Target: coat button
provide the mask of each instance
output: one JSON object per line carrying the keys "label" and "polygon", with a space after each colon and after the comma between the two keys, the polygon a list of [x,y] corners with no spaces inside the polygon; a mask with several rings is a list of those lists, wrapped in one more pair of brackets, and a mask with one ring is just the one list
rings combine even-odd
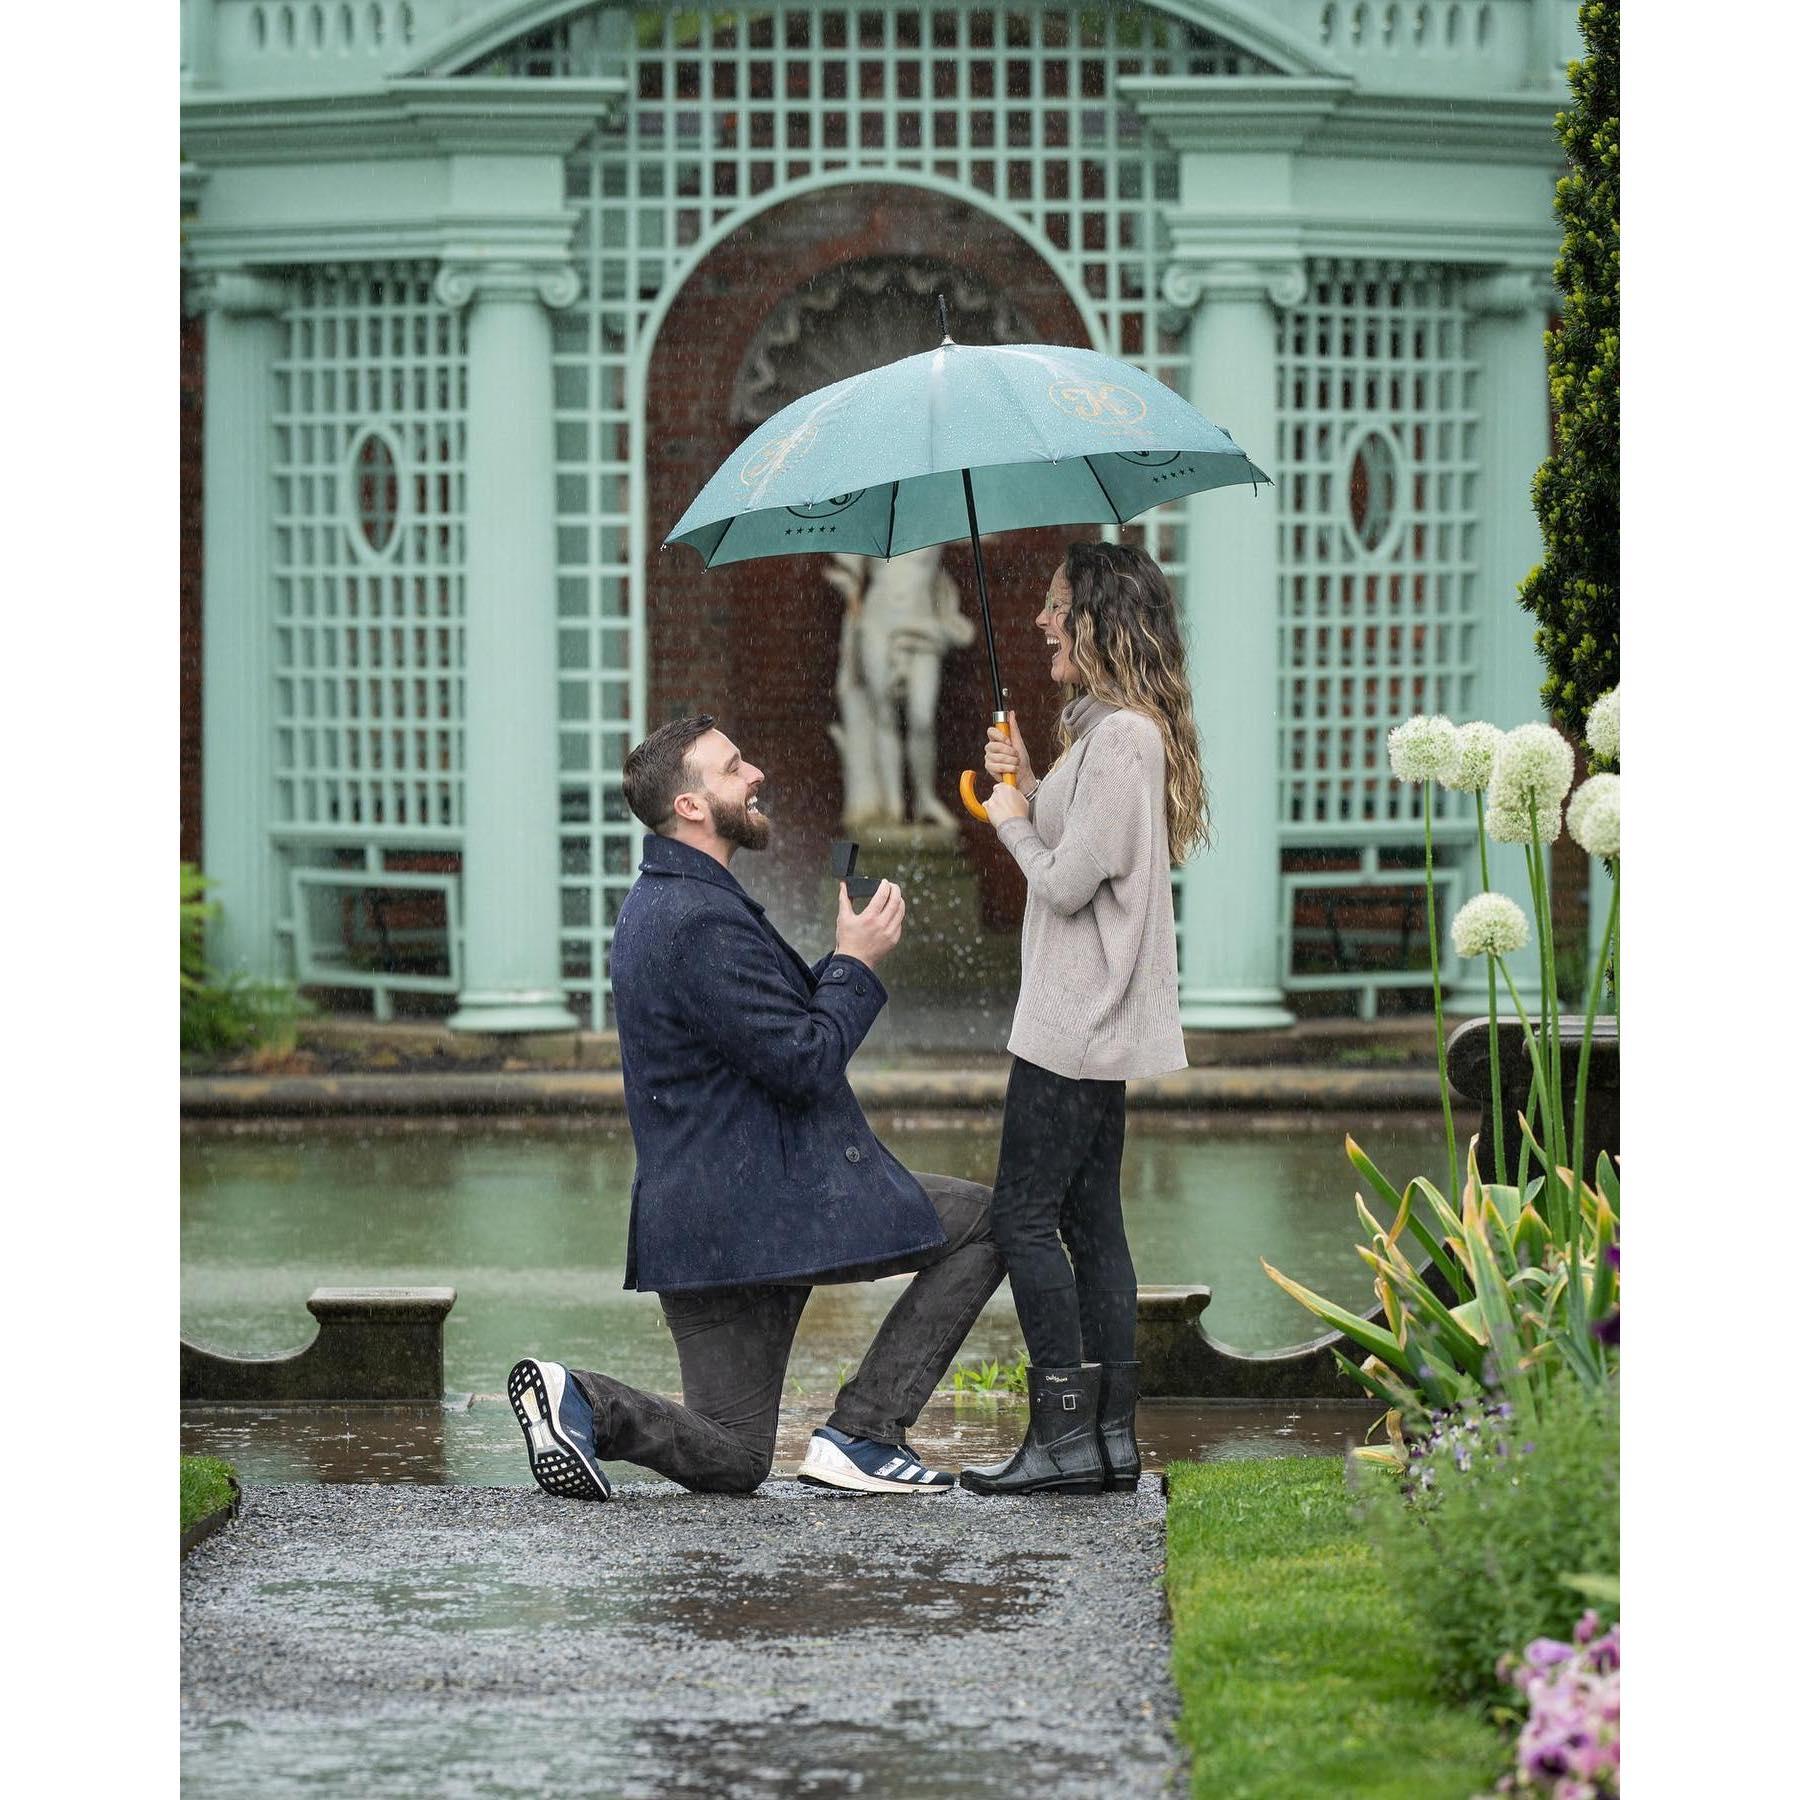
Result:
{"label": "coat button", "polygon": [[853,1145],[846,1148],[845,1155],[847,1161],[853,1164],[859,1163],[861,1159],[861,1152],[859,1148]]}
{"label": "coat button", "polygon": [[867,984],[859,980],[854,985],[854,992],[859,996],[867,994]]}

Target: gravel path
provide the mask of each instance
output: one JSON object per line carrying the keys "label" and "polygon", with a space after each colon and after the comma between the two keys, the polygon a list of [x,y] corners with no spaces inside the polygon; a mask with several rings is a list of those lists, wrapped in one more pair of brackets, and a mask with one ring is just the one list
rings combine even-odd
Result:
{"label": "gravel path", "polygon": [[849,1501],[776,1480],[749,1499],[692,1496],[659,1484],[628,1484],[604,1507],[560,1503],[526,1489],[253,1485],[238,1521],[183,1564],[184,1795],[531,1796],[1132,1796],[1181,1791],[1162,1588],[1164,1502],[1148,1477],[1136,1496],[999,1501],[964,1495]]}

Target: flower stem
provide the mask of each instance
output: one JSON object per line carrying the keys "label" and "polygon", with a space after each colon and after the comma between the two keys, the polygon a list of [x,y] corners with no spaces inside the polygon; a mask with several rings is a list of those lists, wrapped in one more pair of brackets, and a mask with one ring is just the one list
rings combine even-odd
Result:
{"label": "flower stem", "polygon": [[1584,1161],[1587,1087],[1589,1074],[1593,1027],[1610,952],[1615,940],[1619,917],[1620,899],[1619,878],[1615,871],[1608,919],[1589,992],[1584,1023],[1583,1039],[1578,1066],[1575,1101],[1573,1171],[1578,1182],[1585,1180]]}
{"label": "flower stem", "polygon": [[[1545,1164],[1544,1174],[1547,1221],[1553,1238],[1559,1243],[1564,1242],[1567,1223],[1562,1185],[1555,1172],[1559,1162],[1552,1122],[1556,1110],[1551,1104],[1545,1050],[1509,971],[1502,962],[1500,966],[1518,1015],[1534,1075],[1526,1112],[1527,1127],[1531,1122],[1531,1099],[1539,1105],[1539,1140]],[[1543,976],[1542,933],[1545,912],[1541,903],[1537,868],[1528,853],[1528,863],[1540,932],[1540,980]],[[1520,1149],[1518,1187],[1523,1200],[1530,1149],[1522,1132]]]}
{"label": "flower stem", "polygon": [[[1490,956],[1487,970],[1489,1059],[1493,1130],[1493,1141],[1490,1161],[1496,1183],[1503,1184],[1507,1171],[1505,1166],[1502,1087],[1500,1071],[1496,973]],[[1491,890],[1485,822],[1484,794],[1477,788],[1475,795],[1481,875],[1483,892]]]}
{"label": "flower stem", "polygon": [[[1573,1259],[1579,1239],[1580,1211],[1579,1173],[1569,1166],[1569,1135],[1561,1053],[1560,997],[1557,990],[1555,950],[1548,848],[1536,838],[1534,805],[1534,835],[1532,849],[1542,901],[1547,964],[1545,1054],[1549,1083],[1544,1139],[1553,1165],[1547,1172],[1552,1187],[1567,1194],[1563,1217],[1567,1230],[1564,1247]],[[1569,1184],[1564,1191],[1560,1169],[1569,1169]],[[1548,1096],[1554,1095],[1554,1105],[1549,1104]]]}
{"label": "flower stem", "polygon": [[[1545,1091],[1545,1073],[1544,1064],[1519,992],[1509,970],[1501,962],[1500,969],[1505,979],[1523,1028],[1534,1074],[1534,1088],[1541,1096]],[[1547,1187],[1554,1192],[1560,1186],[1547,1171]],[[1525,1153],[1522,1146],[1521,1163],[1523,1167]],[[1524,1183],[1521,1178],[1520,1185],[1522,1195]]]}
{"label": "flower stem", "polygon": [[[1522,1117],[1524,1121],[1517,1158],[1515,1185],[1523,1202],[1528,1176],[1530,1151],[1524,1133],[1532,1128],[1539,1110],[1540,1086],[1536,1069],[1536,1058],[1531,1056],[1533,1072]],[[1523,1009],[1519,1007],[1529,1057],[1532,1040],[1529,1024],[1524,1024]]]}
{"label": "flower stem", "polygon": [[1539,1043],[1545,1060],[1545,1083],[1543,1090],[1542,1148],[1549,1163],[1544,1172],[1552,1187],[1557,1182],[1556,1171],[1564,1160],[1562,1129],[1562,1099],[1558,1050],[1559,1022],[1555,1009],[1554,942],[1547,877],[1538,832],[1535,797],[1531,803],[1532,838],[1526,852],[1538,929],[1540,973]]}
{"label": "flower stem", "polygon": [[1433,869],[1432,810],[1433,784],[1429,779],[1424,785],[1425,888],[1431,968],[1436,1052],[1440,1079],[1440,1095],[1445,1125],[1448,1175],[1447,1196],[1458,1194],[1456,1141],[1444,1029],[1438,941],[1435,919],[1435,885]]}

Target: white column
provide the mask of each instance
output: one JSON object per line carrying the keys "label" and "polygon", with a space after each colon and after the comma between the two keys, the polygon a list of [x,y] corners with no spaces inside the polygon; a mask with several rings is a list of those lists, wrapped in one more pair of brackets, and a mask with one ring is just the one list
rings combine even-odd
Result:
{"label": "white column", "polygon": [[[1180,923],[1182,1019],[1189,1029],[1276,1029],[1294,1023],[1284,1001],[1279,955],[1278,725],[1279,721],[1277,553],[1278,509],[1275,490],[1235,487],[1192,497],[1188,503],[1185,617],[1188,657],[1211,809],[1213,844],[1190,859],[1183,882]],[[1276,306],[1296,304],[1305,291],[1304,271],[1295,263],[1217,262],[1177,265],[1165,281],[1164,298],[1175,306],[1194,306],[1188,398],[1262,468],[1276,464]]]}
{"label": "white column", "polygon": [[[1591,857],[1587,858],[1588,873],[1587,898],[1587,979],[1591,983],[1595,966],[1599,958],[1611,908],[1615,876],[1602,858]],[[1599,1008],[1601,1013],[1610,1012],[1612,1005],[1611,994],[1603,988]],[[1614,954],[1618,950],[1615,939]]]}
{"label": "white column", "polygon": [[516,263],[448,266],[438,277],[437,295],[447,306],[469,305],[465,537],[463,914],[464,982],[451,1026],[469,1032],[506,1033],[570,1029],[577,1022],[566,1006],[561,974],[551,328],[546,307],[570,304],[580,287],[569,266]]}
{"label": "white column", "polygon": [[1561,90],[1566,81],[1565,64],[1558,59],[1557,53],[1561,21],[1558,15],[1565,10],[1561,0],[1531,0],[1527,72],[1523,85],[1528,88]]}
{"label": "white column", "polygon": [[[1531,496],[1531,481],[1549,449],[1548,375],[1544,335],[1551,291],[1544,277],[1530,270],[1498,272],[1471,285],[1468,296],[1478,361],[1480,566],[1476,622],[1476,670],[1467,717],[1489,721],[1504,730],[1546,718],[1539,690],[1547,674],[1533,642],[1534,620],[1519,602],[1519,585],[1543,556],[1543,541]],[[1525,855],[1518,845],[1489,845],[1490,888],[1512,898],[1533,917]],[[1446,1006],[1457,1013],[1485,1014],[1488,1004],[1485,962],[1452,958]],[[1529,1007],[1541,994],[1536,943],[1505,960]],[[1463,892],[1474,893],[1482,888],[1478,845],[1464,852]],[[1501,1010],[1511,1011],[1502,983]]]}
{"label": "white column", "polygon": [[190,89],[214,88],[217,84],[217,39],[216,0],[184,0],[182,8],[182,43],[185,84]]}
{"label": "white column", "polygon": [[287,293],[279,282],[227,271],[198,277],[190,289],[189,304],[206,312],[203,431],[202,864],[221,912],[208,929],[208,959],[222,972],[278,977],[276,925],[280,910],[276,861],[269,838],[273,807],[271,591],[274,372],[282,337],[278,314]]}

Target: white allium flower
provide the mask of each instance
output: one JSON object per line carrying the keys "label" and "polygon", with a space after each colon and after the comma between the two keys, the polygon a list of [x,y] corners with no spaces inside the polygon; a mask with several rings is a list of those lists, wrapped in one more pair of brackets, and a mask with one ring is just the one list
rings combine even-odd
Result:
{"label": "white allium flower", "polygon": [[1574,783],[1574,751],[1560,733],[1546,723],[1527,723],[1507,732],[1499,747],[1489,787],[1489,805],[1493,812],[1529,813],[1531,802],[1535,800],[1544,842],[1552,841],[1549,822]]}
{"label": "white allium flower", "polygon": [[1592,775],[1576,790],[1569,803],[1568,820],[1571,835],[1590,855],[1609,857],[1618,856],[1620,841],[1620,776],[1609,773]]}
{"label": "white allium flower", "polygon": [[[1533,838],[1533,826],[1529,807],[1525,805],[1497,804],[1490,799],[1485,815],[1485,829],[1490,840],[1497,843],[1531,844]],[[1561,833],[1562,818],[1560,804],[1547,807],[1539,805],[1537,821],[1537,841],[1547,847],[1556,842]]]}
{"label": "white allium flower", "polygon": [[1452,923],[1452,940],[1456,953],[1461,957],[1502,956],[1524,948],[1529,941],[1529,928],[1525,913],[1517,903],[1507,896],[1492,892],[1482,892],[1473,896],[1459,909]]}
{"label": "white allium flower", "polygon": [[1586,728],[1587,743],[1596,756],[1608,761],[1616,761],[1619,755],[1620,731],[1619,688],[1615,687],[1597,700],[1589,713]]}
{"label": "white allium flower", "polygon": [[1457,758],[1456,726],[1448,717],[1441,715],[1430,716],[1420,714],[1392,729],[1388,736],[1388,753],[1394,774],[1401,780],[1416,783],[1439,779],[1455,766]]}
{"label": "white allium flower", "polygon": [[1485,789],[1489,785],[1498,749],[1505,735],[1497,727],[1482,720],[1462,725],[1456,733],[1456,761],[1450,771],[1441,778],[1446,787],[1456,791],[1469,792]]}

